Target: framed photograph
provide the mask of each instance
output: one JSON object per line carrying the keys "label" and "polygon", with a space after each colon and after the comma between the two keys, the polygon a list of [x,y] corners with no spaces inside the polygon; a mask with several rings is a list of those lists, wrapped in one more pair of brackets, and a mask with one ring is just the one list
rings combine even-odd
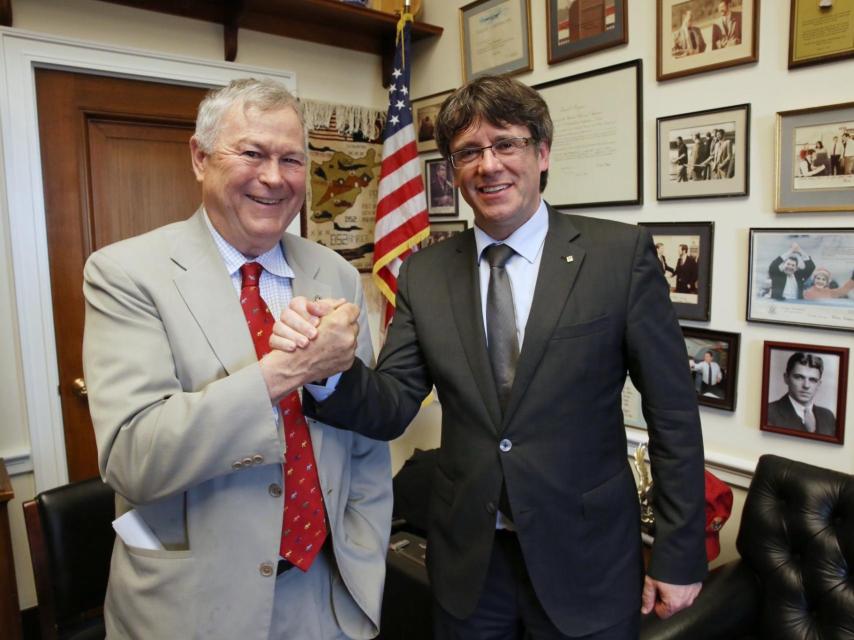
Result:
{"label": "framed photograph", "polygon": [[669,200],[745,196],[749,195],[749,150],[750,104],[732,106],[657,118],[657,200]]}
{"label": "framed photograph", "polygon": [[661,81],[757,61],[758,57],[759,13],[759,0],[657,0],[657,79]]}
{"label": "framed photograph", "polygon": [[460,28],[463,80],[465,82],[483,75],[515,74],[533,70],[531,35],[530,0],[476,0],[460,8]]}
{"label": "framed photograph", "polygon": [[548,63],[553,64],[628,42],[628,27],[627,0],[547,0],[548,46]]}
{"label": "framed photograph", "polygon": [[421,248],[423,249],[464,231],[468,228],[465,220],[453,221],[439,221],[435,222],[430,220],[430,234],[421,244]]}
{"label": "framed photograph", "polygon": [[640,59],[548,82],[535,86],[548,105],[554,125],[549,172],[551,177],[543,196],[552,206],[563,209],[642,204],[642,64]]}
{"label": "framed photograph", "polygon": [[775,212],[790,212],[854,211],[854,102],[789,111],[777,112],[776,131]]}
{"label": "framed photograph", "polygon": [[450,160],[443,158],[425,159],[424,168],[424,177],[426,188],[427,209],[429,216],[458,216],[458,193],[453,183],[453,169]]}
{"label": "framed photograph", "polygon": [[682,326],[688,361],[692,374],[699,404],[731,411],[735,411],[740,334],[735,333]]}
{"label": "framed photograph", "polygon": [[854,228],[797,229],[767,228],[754,228],[750,230],[749,249],[749,270],[747,310],[747,321],[753,321],[850,331],[854,331]]}
{"label": "framed photograph", "polygon": [[842,445],[844,437],[849,348],[765,341],[763,352],[763,376],[760,430],[824,441]]}
{"label": "framed photograph", "polygon": [[819,2],[814,0],[791,0],[788,67],[791,68],[822,63],[847,58],[854,56],[854,0],[827,0]]}
{"label": "framed photograph", "polygon": [[688,223],[639,223],[651,231],[661,269],[670,287],[670,297],[676,309],[678,319],[708,321],[710,316],[712,277],[712,261],[714,222],[690,222]]}
{"label": "framed photograph", "polygon": [[454,91],[450,90],[426,96],[412,101],[411,105],[416,136],[417,148],[419,152],[435,151],[437,147],[434,135],[435,131],[435,122],[442,102]]}
{"label": "framed photograph", "polygon": [[641,429],[647,429],[647,424],[643,415],[642,408],[642,399],[640,393],[632,382],[630,377],[627,374],[621,396],[621,403],[625,426]]}

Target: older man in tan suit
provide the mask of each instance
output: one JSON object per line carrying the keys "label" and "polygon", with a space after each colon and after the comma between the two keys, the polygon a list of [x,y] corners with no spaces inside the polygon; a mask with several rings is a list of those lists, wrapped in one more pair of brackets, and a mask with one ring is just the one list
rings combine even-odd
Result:
{"label": "older man in tan suit", "polygon": [[[372,359],[358,272],[330,250],[284,232],[304,202],[307,161],[304,128],[298,103],[279,83],[244,79],[208,96],[202,104],[191,146],[193,167],[203,191],[203,206],[189,219],[107,247],[90,256],[85,272],[86,316],[84,362],[103,478],[118,492],[118,512],[133,510],[155,539],[144,548],[116,539],[105,610],[108,638],[183,639],[297,639],[370,638],[377,635],[391,506],[390,465],[387,445],[302,417],[298,388],[350,365],[356,352],[363,361]],[[297,352],[269,351],[267,330],[292,295],[331,297],[355,302],[349,323],[359,314],[360,333],[357,341],[350,326],[332,326],[327,342]]]}

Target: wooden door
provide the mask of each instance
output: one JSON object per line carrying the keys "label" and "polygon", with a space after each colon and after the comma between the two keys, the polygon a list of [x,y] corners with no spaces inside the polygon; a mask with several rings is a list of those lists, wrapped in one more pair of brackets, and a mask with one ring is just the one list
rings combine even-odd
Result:
{"label": "wooden door", "polygon": [[40,69],[35,72],[54,324],[57,346],[59,382],[69,477],[71,482],[95,476],[98,472],[94,435],[86,403],[81,351],[84,314],[82,271],[87,256],[100,247],[191,215],[200,203],[201,191],[192,172],[188,142],[194,128],[196,109],[206,90],[199,88]]}

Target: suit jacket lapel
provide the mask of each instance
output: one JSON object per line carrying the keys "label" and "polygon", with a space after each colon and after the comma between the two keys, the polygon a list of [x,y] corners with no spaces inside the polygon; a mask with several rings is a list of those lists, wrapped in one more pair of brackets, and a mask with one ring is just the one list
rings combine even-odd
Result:
{"label": "suit jacket lapel", "polygon": [[237,295],[212,237],[205,223],[201,208],[181,227],[172,250],[172,259],[181,270],[174,280],[176,287],[228,375],[245,366],[255,358],[255,353],[240,305],[236,303]]}
{"label": "suit jacket lapel", "polygon": [[542,357],[572,289],[585,256],[585,251],[575,240],[579,234],[569,218],[549,206],[549,228],[545,242],[533,300],[526,327],[523,345],[517,365],[514,383],[504,419],[505,426],[524,396]]}
{"label": "suit jacket lapel", "polygon": [[447,284],[450,295],[450,303],[468,365],[481,395],[486,409],[497,429],[501,422],[501,412],[486,346],[486,339],[482,314],[479,275],[476,257],[476,248],[473,231],[461,235],[452,263],[446,271]]}

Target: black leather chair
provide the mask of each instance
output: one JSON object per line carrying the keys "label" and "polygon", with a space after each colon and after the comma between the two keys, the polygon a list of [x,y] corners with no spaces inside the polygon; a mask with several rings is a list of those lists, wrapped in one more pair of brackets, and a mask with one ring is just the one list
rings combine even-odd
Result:
{"label": "black leather chair", "polygon": [[43,492],[23,505],[26,526],[35,578],[42,640],[104,640],[105,634],[102,613],[114,540],[114,532],[111,525],[115,511],[114,491],[97,478],[67,485]]}
{"label": "black leather chair", "polygon": [[760,457],[745,503],[736,543],[740,558],[713,571],[693,606],[665,621],[651,616],[643,622],[641,640],[742,640],[753,639],[782,640],[838,640],[854,638],[854,580],[850,571],[854,563],[854,476],[771,455]]}

